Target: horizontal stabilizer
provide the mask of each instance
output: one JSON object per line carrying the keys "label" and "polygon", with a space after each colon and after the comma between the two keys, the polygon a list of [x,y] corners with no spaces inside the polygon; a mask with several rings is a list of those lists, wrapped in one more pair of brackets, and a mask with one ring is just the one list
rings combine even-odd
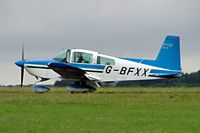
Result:
{"label": "horizontal stabilizer", "polygon": [[173,71],[159,70],[151,70],[150,75],[148,76],[153,77],[168,78],[174,78],[181,77],[182,76],[182,72],[180,71]]}

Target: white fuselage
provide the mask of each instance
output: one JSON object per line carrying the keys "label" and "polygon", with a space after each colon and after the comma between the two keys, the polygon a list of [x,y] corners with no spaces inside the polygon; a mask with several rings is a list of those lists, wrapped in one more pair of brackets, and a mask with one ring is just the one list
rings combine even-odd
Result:
{"label": "white fuselage", "polygon": [[[149,77],[149,72],[150,74],[151,69],[163,70],[167,70],[166,69],[160,68],[131,61],[126,60],[119,58],[114,57],[105,55],[100,55],[111,59],[112,59],[115,61],[115,65],[105,65],[104,69],[101,69],[101,72],[97,72],[100,70],[98,69],[87,67],[88,68],[81,67],[85,65],[90,66],[90,65],[90,64],[78,63],[71,63],[69,64],[76,65],[80,65],[79,68],[83,70],[87,71],[86,74],[95,79],[98,79],[99,82],[119,81],[123,81],[140,80],[145,80],[160,79],[157,77]],[[29,73],[34,76],[41,78],[48,79],[57,78],[61,78],[61,76],[57,73],[55,72],[46,65],[31,64],[29,63],[30,64],[25,64],[25,68],[27,71]],[[98,64],[91,64],[92,65],[94,65],[98,66]]]}

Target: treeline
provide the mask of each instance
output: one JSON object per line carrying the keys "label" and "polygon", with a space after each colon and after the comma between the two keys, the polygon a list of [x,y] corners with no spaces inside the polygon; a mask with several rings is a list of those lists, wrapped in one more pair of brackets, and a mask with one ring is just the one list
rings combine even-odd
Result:
{"label": "treeline", "polygon": [[[170,87],[174,86],[179,87],[183,86],[190,87],[200,87],[200,69],[199,71],[188,74],[188,73],[183,74],[183,76],[181,78],[173,79],[154,80],[140,81],[125,81],[121,82],[111,83],[105,84],[104,82],[103,86],[135,86],[150,86],[155,87],[153,86],[162,87]],[[65,80],[61,81],[56,81],[54,85],[57,86],[66,86],[72,84],[73,84],[73,82]]]}
{"label": "treeline", "polygon": [[189,73],[182,74],[184,75],[180,78],[170,79],[154,80],[141,81],[123,82],[119,82],[118,81],[117,86],[151,86],[166,87],[170,87],[174,86],[179,87],[183,86],[188,87],[200,87],[200,69],[199,71],[188,74]]}

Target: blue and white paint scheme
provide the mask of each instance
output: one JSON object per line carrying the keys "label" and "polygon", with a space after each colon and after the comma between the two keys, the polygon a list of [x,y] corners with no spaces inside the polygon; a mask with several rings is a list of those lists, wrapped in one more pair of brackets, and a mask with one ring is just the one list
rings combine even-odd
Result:
{"label": "blue and white paint scheme", "polygon": [[[100,83],[105,82],[127,81],[142,80],[149,80],[173,78],[179,78],[182,74],[180,55],[180,38],[177,36],[167,36],[164,41],[164,42],[156,59],[154,60],[139,59],[131,58],[122,58],[105,55],[97,52],[88,50],[80,49],[67,49],[62,51],[52,59],[48,60],[28,60],[24,59],[24,49],[22,52],[22,60],[17,61],[15,64],[21,68],[21,86],[23,83],[23,77],[24,69],[30,74],[34,76],[41,81],[52,79],[65,79],[74,81],[74,84],[69,87],[70,92],[81,91],[93,91],[100,87]],[[39,87],[41,92],[42,87]],[[44,90],[47,91],[46,87]]]}

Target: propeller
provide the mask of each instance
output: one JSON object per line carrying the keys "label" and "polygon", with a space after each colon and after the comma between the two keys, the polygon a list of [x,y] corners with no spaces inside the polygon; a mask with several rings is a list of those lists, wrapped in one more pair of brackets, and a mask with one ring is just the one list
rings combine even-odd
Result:
{"label": "propeller", "polygon": [[[23,87],[24,73],[24,67],[25,66],[21,67],[21,87]],[[22,61],[26,61],[24,59],[24,44],[23,42],[22,51]]]}

